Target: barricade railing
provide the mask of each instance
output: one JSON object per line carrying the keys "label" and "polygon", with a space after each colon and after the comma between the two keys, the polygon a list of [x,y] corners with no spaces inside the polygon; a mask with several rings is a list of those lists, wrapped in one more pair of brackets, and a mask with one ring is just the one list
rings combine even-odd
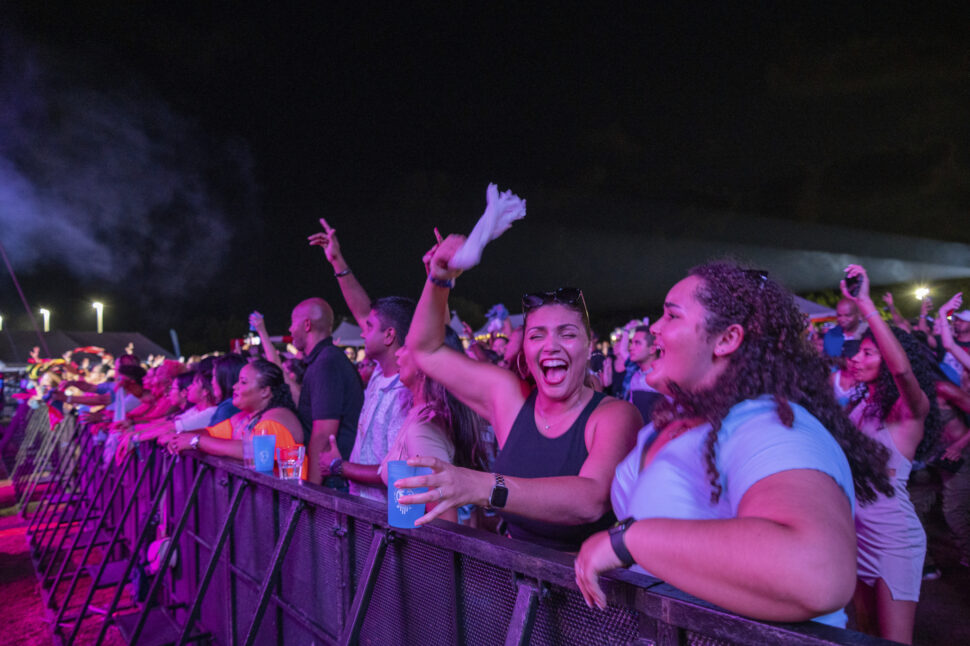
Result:
{"label": "barricade railing", "polygon": [[[207,640],[217,644],[779,644],[885,644],[882,640],[814,623],[772,624],[746,619],[700,601],[656,579],[628,571],[617,571],[603,578],[609,606],[605,611],[587,608],[574,583],[573,556],[442,521],[412,531],[388,528],[385,506],[352,496],[247,470],[240,462],[190,452],[176,458],[153,446],[142,445],[119,464],[102,462],[98,443],[84,440],[81,430],[77,461],[63,463],[84,486],[83,501],[64,505],[55,530],[34,534],[37,571],[55,614],[54,635],[62,643],[74,643],[83,621],[100,620],[98,644],[114,624],[129,643],[162,644]],[[155,569],[147,585],[130,586],[128,609],[119,609],[132,572],[145,569],[150,545]],[[92,613],[92,595],[100,587],[114,588],[104,615]],[[65,566],[80,550],[84,550],[69,584]],[[157,549],[165,536],[171,548]],[[87,588],[79,605],[82,578]],[[97,543],[100,557],[91,556]]]}

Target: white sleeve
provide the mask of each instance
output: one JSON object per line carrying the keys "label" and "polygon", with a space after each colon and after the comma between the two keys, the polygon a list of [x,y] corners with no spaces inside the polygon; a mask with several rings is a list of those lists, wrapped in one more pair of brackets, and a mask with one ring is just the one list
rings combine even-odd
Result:
{"label": "white sleeve", "polygon": [[213,406],[200,411],[194,408],[176,417],[175,422],[175,427],[177,432],[193,431],[202,429],[208,426],[216,407]]}

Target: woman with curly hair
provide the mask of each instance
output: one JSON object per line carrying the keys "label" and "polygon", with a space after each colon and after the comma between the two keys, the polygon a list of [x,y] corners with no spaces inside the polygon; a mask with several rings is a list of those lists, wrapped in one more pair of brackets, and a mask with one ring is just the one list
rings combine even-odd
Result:
{"label": "woman with curly hair", "polygon": [[852,295],[842,280],[842,292],[857,305],[870,326],[862,340],[858,353],[850,359],[849,366],[859,386],[851,401],[850,419],[864,434],[882,444],[889,453],[888,473],[896,495],[879,495],[876,500],[860,505],[856,517],[856,531],[858,538],[858,580],[855,603],[858,624],[861,630],[903,643],[911,643],[926,551],[926,536],[906,489],[913,460],[926,456],[936,442],[941,428],[938,408],[935,399],[935,378],[932,362],[923,346],[911,335],[884,322],[869,295],[869,279],[863,267],[850,264],[846,274],[849,279],[859,278],[858,295]]}
{"label": "woman with curly hair", "polygon": [[651,424],[641,430],[634,450],[618,466],[610,495],[617,517],[625,519],[612,529],[592,536],[584,543],[575,564],[576,581],[589,605],[607,605],[596,575],[604,571],[633,564],[687,592],[732,611],[761,620],[800,621],[811,619],[834,625],[845,625],[844,607],[852,596],[855,582],[855,536],[852,517],[855,498],[868,501],[892,489],[883,470],[884,450],[853,427],[834,399],[824,363],[804,335],[805,322],[790,293],[762,272],[746,270],[724,262],[696,267],[667,293],[662,317],[651,326],[657,352],[647,383],[669,397],[654,408]]}

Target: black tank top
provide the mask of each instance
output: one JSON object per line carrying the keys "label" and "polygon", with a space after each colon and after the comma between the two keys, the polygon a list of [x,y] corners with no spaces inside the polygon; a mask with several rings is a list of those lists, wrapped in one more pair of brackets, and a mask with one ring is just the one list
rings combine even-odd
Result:
{"label": "black tank top", "polygon": [[[504,475],[528,478],[577,475],[588,455],[585,440],[585,429],[591,413],[606,396],[602,393],[596,392],[571,427],[559,437],[549,438],[542,435],[536,426],[534,414],[536,395],[535,389],[529,396],[518,413],[507,439],[494,464],[494,472]],[[577,551],[583,541],[592,534],[608,527],[615,522],[615,517],[610,510],[596,522],[582,525],[562,525],[535,520],[504,512],[500,512],[507,524],[511,537],[566,551]]]}

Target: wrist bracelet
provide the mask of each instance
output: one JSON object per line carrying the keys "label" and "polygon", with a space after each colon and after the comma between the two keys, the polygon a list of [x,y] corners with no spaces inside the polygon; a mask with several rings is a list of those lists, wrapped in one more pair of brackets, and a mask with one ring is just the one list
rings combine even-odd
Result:
{"label": "wrist bracelet", "polygon": [[867,320],[874,315],[878,315],[879,314],[878,310],[874,310],[868,314],[867,313],[864,317],[864,319],[868,319]]}
{"label": "wrist bracelet", "polygon": [[429,274],[428,280],[433,284],[439,287],[447,289],[453,289],[455,284],[454,279],[441,279]]}
{"label": "wrist bracelet", "polygon": [[331,462],[329,470],[331,475],[338,476],[342,476],[342,470],[343,462],[342,458],[338,457]]}
{"label": "wrist bracelet", "polygon": [[352,271],[349,267],[343,271],[337,272],[334,274],[335,278],[340,278],[351,274],[353,272]]}

